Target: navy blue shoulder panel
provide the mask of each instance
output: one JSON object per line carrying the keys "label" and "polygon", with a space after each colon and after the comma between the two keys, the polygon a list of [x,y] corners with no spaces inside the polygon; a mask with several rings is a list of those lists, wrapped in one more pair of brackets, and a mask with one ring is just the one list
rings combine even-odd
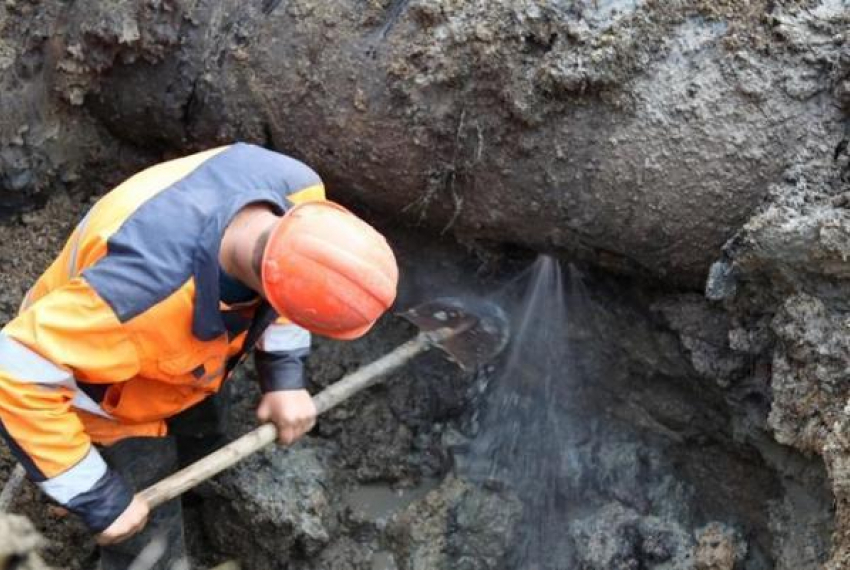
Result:
{"label": "navy blue shoulder panel", "polygon": [[188,175],[143,203],[108,240],[106,255],[97,263],[83,272],[83,277],[112,308],[121,322],[126,322],[162,301],[194,276],[196,284],[193,332],[200,340],[210,340],[226,332],[219,312],[218,259],[220,242],[225,228],[236,212],[249,203],[262,201],[272,204],[280,214],[291,206],[285,196],[321,182],[317,174],[303,163],[275,152],[248,144],[236,144],[206,161]]}

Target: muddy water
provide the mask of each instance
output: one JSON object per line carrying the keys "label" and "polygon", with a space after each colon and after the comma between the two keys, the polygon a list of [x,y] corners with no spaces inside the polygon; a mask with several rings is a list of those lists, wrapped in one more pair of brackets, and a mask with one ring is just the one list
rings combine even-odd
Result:
{"label": "muddy water", "polygon": [[[417,487],[394,489],[388,485],[374,484],[357,486],[346,493],[343,499],[344,503],[355,515],[359,519],[372,522],[378,529],[383,529],[393,516],[406,508],[412,503],[421,499],[440,484],[437,479],[425,479]],[[371,556],[371,570],[397,570],[398,566],[392,553],[385,550],[375,550]]]}
{"label": "muddy water", "polygon": [[440,481],[428,479],[417,486],[412,488],[394,489],[387,485],[375,484],[358,486],[347,493],[344,498],[344,503],[362,519],[374,522],[377,526],[384,526],[394,514],[402,510],[413,502],[419,500],[438,485]]}

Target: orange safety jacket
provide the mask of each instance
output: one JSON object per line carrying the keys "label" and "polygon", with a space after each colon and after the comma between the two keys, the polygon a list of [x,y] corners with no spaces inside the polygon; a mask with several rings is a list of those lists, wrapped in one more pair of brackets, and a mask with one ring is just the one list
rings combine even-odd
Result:
{"label": "orange safety jacket", "polygon": [[258,302],[232,307],[221,304],[219,288],[219,246],[225,229],[237,211],[252,203],[268,203],[279,215],[300,201],[325,198],[323,184],[315,172],[297,160],[252,145],[236,144],[156,165],[128,179],[97,202],[73,232],[62,251],[29,292],[18,316],[0,332],[0,432],[31,478],[52,498],[81,517],[95,533],[104,529],[127,507],[133,495],[118,475],[107,466],[92,443],[108,444],[129,436],[164,436],[167,430],[165,420],[190,407],[217,391],[232,367],[250,347],[244,346],[249,327],[265,329],[257,342],[255,354],[264,390],[303,388],[303,360],[310,347],[310,335],[305,329],[278,320],[267,304]]}

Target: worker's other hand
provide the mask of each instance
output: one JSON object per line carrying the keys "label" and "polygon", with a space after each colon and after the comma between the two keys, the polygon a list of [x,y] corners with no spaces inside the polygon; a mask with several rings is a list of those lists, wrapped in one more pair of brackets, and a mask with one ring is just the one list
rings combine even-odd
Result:
{"label": "worker's other hand", "polygon": [[317,412],[311,396],[306,390],[285,390],[265,393],[257,410],[257,417],[262,422],[271,422],[277,427],[279,443],[289,445],[296,441],[314,426]]}
{"label": "worker's other hand", "polygon": [[104,545],[114,544],[124,541],[142,530],[147,522],[150,509],[147,501],[138,495],[135,495],[129,505],[119,517],[106,529],[96,536],[97,544]]}

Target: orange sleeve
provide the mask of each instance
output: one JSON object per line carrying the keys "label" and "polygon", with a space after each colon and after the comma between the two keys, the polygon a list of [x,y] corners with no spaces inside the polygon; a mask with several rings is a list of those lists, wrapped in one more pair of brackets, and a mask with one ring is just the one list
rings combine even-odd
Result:
{"label": "orange sleeve", "polygon": [[[92,445],[74,408],[98,414],[97,404],[78,387],[77,379],[93,382],[121,382],[135,376],[139,369],[139,360],[134,346],[109,306],[81,278],[75,278],[63,286],[43,296],[26,308],[0,332],[0,431],[32,479],[57,501],[67,506],[91,501],[92,490],[107,483],[108,469]],[[85,519],[93,529],[106,522],[114,513],[98,512]]]}

